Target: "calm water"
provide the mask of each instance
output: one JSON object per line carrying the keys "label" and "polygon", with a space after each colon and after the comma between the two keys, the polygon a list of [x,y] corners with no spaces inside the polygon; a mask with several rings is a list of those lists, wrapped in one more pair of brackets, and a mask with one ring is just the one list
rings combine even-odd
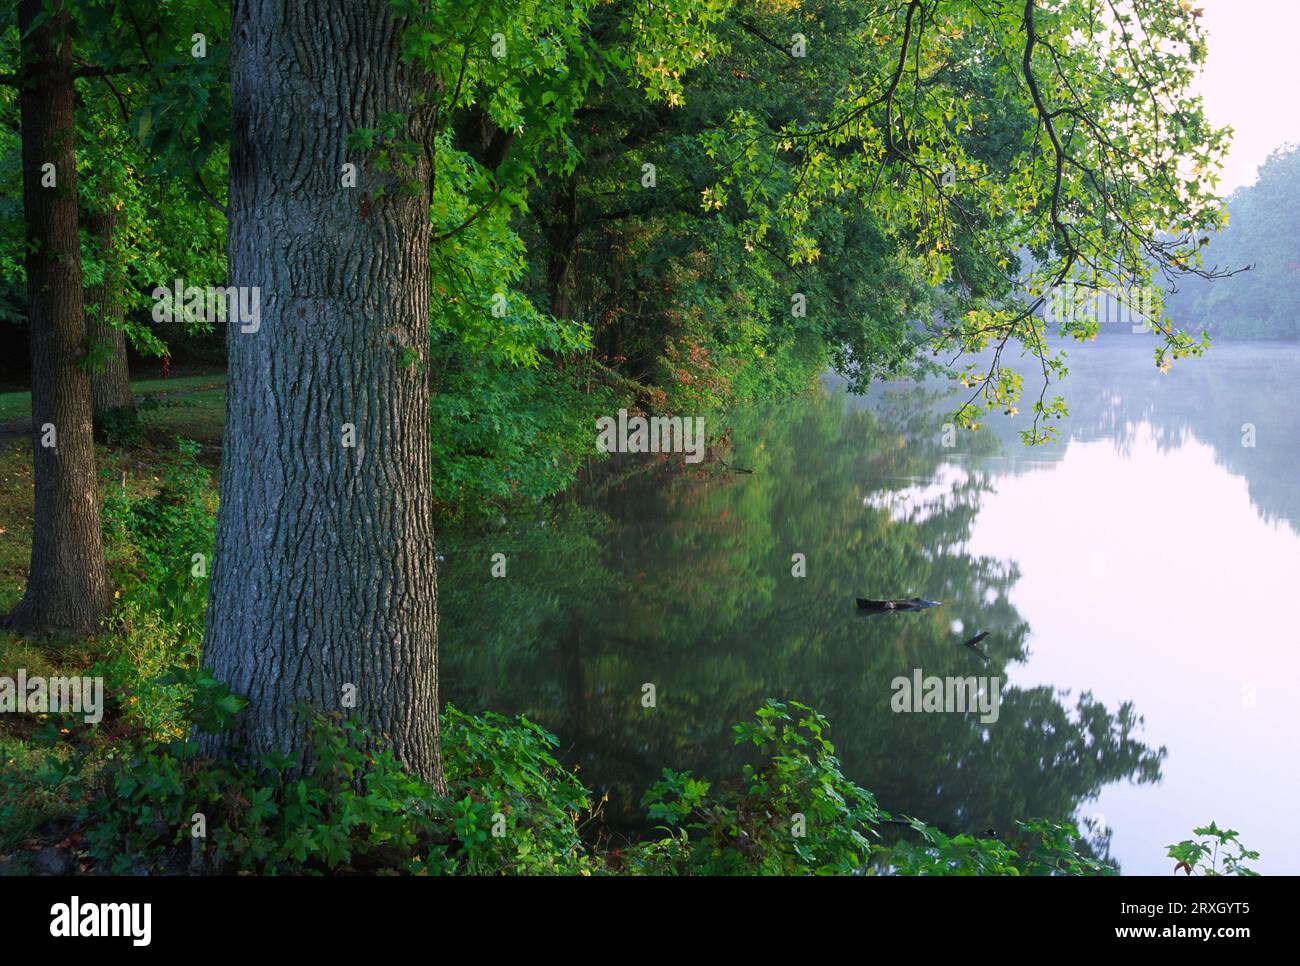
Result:
{"label": "calm water", "polygon": [[[1015,435],[1023,416],[942,446],[942,413],[953,408],[934,388],[892,384],[852,398],[834,384],[805,400],[735,413],[726,422],[743,475],[706,475],[643,456],[604,466],[542,520],[477,537],[445,534],[441,575],[444,696],[464,708],[524,712],[553,731],[589,786],[610,794],[610,822],[636,824],[639,794],[667,765],[712,778],[735,775],[742,761],[729,730],[769,697],[809,702],[827,715],[846,771],[891,811],[919,815],[948,829],[1006,829],[1015,817],[1074,815],[1095,827],[1094,841],[1129,873],[1169,873],[1164,847],[1214,818],[1263,853],[1259,871],[1300,873],[1300,770],[1294,744],[1300,736],[1300,389],[1300,346],[1223,345],[1160,376],[1144,339],[1116,336],[1071,351],[1072,373],[1063,390],[1074,413],[1057,444],[1025,449]],[[998,675],[1003,681],[998,720],[985,725],[977,713],[895,713],[891,681],[919,668],[927,675]],[[859,618],[855,597],[925,596],[944,605],[922,613]],[[959,644],[985,630],[989,667]],[[507,578],[488,576],[495,552],[507,554]],[[791,576],[794,553],[806,556],[807,576]],[[656,688],[657,708],[641,706],[645,683]]]}

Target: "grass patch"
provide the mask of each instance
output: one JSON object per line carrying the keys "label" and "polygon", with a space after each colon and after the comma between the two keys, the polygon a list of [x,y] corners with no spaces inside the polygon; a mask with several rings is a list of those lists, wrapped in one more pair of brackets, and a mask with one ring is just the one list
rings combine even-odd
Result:
{"label": "grass patch", "polygon": [[[226,375],[222,370],[205,373],[167,378],[152,378],[131,380],[132,391],[137,395],[166,394],[223,388],[226,382]],[[29,390],[0,393],[0,423],[31,419],[31,398]]]}
{"label": "grass patch", "polygon": [[24,436],[17,445],[0,446],[0,552],[0,612],[7,612],[17,601],[25,584],[30,554],[33,506],[34,500],[32,462],[28,440]]}
{"label": "grass patch", "polygon": [[[225,388],[215,388],[179,396],[156,396],[152,405],[142,411],[141,419],[148,437],[152,442],[173,448],[177,437],[192,439],[207,447],[219,447],[222,439],[225,411]],[[215,461],[215,452],[211,457]]]}

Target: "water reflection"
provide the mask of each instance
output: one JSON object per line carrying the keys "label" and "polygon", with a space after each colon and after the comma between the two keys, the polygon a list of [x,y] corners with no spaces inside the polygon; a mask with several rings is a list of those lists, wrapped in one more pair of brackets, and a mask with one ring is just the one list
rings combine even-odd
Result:
{"label": "water reflection", "polygon": [[[639,793],[668,765],[712,778],[737,774],[742,759],[729,730],[769,696],[805,701],[828,715],[846,772],[894,811],[921,815],[950,829],[1002,829],[1017,817],[1103,814],[1116,836],[1109,846],[1129,871],[1166,871],[1162,847],[1210,818],[1233,824],[1276,870],[1296,868],[1283,828],[1266,811],[1296,812],[1296,765],[1270,751],[1277,734],[1296,734],[1297,667],[1287,591],[1300,573],[1295,390],[1300,354],[1257,348],[1217,347],[1212,358],[1157,375],[1144,348],[1125,344],[1081,351],[1067,388],[1074,415],[1058,445],[1026,452],[1005,423],[945,450],[938,429],[946,405],[927,389],[887,387],[864,401],[831,391],[802,401],[738,412],[729,421],[737,463],[755,474],[712,476],[668,462],[609,463],[542,519],[486,535],[443,534],[440,578],[445,694],[463,708],[524,712],[557,733],[590,787],[609,792],[611,821],[635,825]],[[977,714],[894,714],[890,681],[916,668],[928,675],[996,675],[1006,681],[998,722],[983,726]],[[941,599],[941,609],[859,619],[852,599],[857,595]],[[989,667],[959,644],[977,631],[988,631]],[[490,577],[491,554],[507,554],[508,578]],[[807,576],[791,576],[793,554],[806,555]],[[1245,422],[1254,423],[1257,447],[1241,446]],[[657,708],[641,705],[646,683],[656,687]]]}
{"label": "water reflection", "polygon": [[[1228,823],[1263,854],[1260,871],[1294,873],[1300,866],[1300,851],[1289,825],[1300,808],[1300,768],[1286,743],[1300,732],[1300,659],[1292,600],[1300,571],[1300,414],[1300,346],[1219,345],[1203,360],[1177,366],[1165,377],[1152,372],[1145,347],[1120,339],[1080,352],[1066,391],[1075,413],[1066,442],[1044,449],[1035,461],[996,471],[970,536],[971,551],[1016,559],[1021,574],[1010,600],[1032,629],[1027,661],[1010,672],[1016,685],[1046,684],[1090,690],[1107,703],[1131,699],[1147,718],[1147,740],[1170,747],[1158,787],[1109,786],[1082,811],[1104,815],[1115,830],[1113,848],[1130,872],[1169,872],[1160,847],[1212,818]],[[990,465],[969,457],[961,466]]]}

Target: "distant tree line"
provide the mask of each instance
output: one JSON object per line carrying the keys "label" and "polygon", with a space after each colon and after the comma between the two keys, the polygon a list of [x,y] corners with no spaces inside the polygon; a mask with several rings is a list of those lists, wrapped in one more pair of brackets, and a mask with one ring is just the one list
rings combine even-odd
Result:
{"label": "distant tree line", "polygon": [[1275,150],[1260,168],[1257,183],[1236,190],[1226,201],[1229,217],[1227,228],[1211,238],[1206,248],[1205,262],[1225,268],[1251,268],[1228,277],[1209,280],[1194,276],[1184,278],[1166,295],[1168,315],[1181,327],[1231,339],[1300,339],[1300,149],[1295,145],[1285,145]]}

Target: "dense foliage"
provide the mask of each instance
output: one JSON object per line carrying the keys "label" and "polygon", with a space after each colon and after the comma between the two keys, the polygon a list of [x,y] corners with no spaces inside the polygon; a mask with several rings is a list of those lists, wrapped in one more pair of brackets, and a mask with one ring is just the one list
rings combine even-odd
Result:
{"label": "dense foliage", "polygon": [[[698,413],[727,402],[800,390],[828,360],[857,383],[920,366],[930,350],[998,349],[989,361],[956,370],[972,391],[960,417],[975,424],[985,409],[1013,413],[1023,381],[999,364],[1001,349],[1018,342],[1042,358],[1045,377],[1064,365],[1044,344],[1041,299],[1058,283],[1132,286],[1160,271],[1201,272],[1201,241],[1222,216],[1209,185],[1225,143],[1187,89],[1206,52],[1196,10],[1161,0],[1128,0],[1111,12],[1073,0],[1032,3],[740,0],[656,4],[483,0],[468,17],[462,4],[397,2],[408,60],[429,76],[429,100],[350,134],[357,161],[401,173],[418,147],[408,129],[416,117],[433,117],[430,376],[436,392],[431,420],[439,493],[446,513],[475,515],[562,489],[591,448],[592,418],[627,403],[651,411]],[[153,326],[148,293],[159,283],[221,284],[228,119],[227,6],[220,0],[171,0],[147,12],[123,0],[92,0],[73,9],[83,104],[77,116],[85,207],[108,204],[125,212],[122,283],[130,310],[125,323],[138,351],[219,357],[225,321],[197,341],[206,319]],[[21,324],[21,213],[12,178],[0,196],[0,263],[8,267],[1,311]],[[15,89],[0,85],[0,165],[15,172],[18,148]],[[1029,439],[1048,434],[1065,405],[1044,395],[1035,401]],[[1165,325],[1155,348],[1160,360],[1198,350],[1192,339]],[[15,66],[18,43],[11,13],[0,18],[0,63]],[[88,240],[88,281],[105,271]],[[1090,322],[1074,321],[1075,335],[1091,335]]]}
{"label": "dense foliage", "polygon": [[[875,378],[930,370],[938,352],[957,359],[994,350],[956,373],[971,393],[959,417],[972,426],[989,410],[1015,416],[1023,379],[1000,364],[1002,350],[1018,344],[1040,359],[1044,378],[1063,370],[1038,311],[1054,285],[1134,286],[1165,272],[1203,274],[1205,239],[1223,223],[1212,180],[1227,134],[1210,126],[1189,87],[1206,51],[1196,9],[1165,0],[980,2],[973,0],[482,0],[393,0],[405,63],[428,81],[409,109],[347,132],[351,162],[391,174],[397,191],[427,188],[403,178],[421,151],[429,158],[429,352],[404,353],[429,381],[434,494],[442,518],[486,522],[564,491],[593,454],[593,419],[621,408],[691,416],[804,391],[829,364],[859,389]],[[89,857],[112,871],[726,873],[1107,873],[1064,818],[1104,777],[1157,774],[1159,756],[1132,739],[1132,709],[1112,715],[1085,694],[1072,714],[1043,693],[1021,695],[1013,713],[1056,726],[1045,760],[1105,737],[1113,757],[1044,782],[1054,814],[999,838],[964,835],[889,814],[843,774],[820,713],[737,686],[720,727],[763,702],[754,721],[735,728],[738,779],[705,781],[688,770],[663,772],[638,801],[660,830],[619,843],[599,820],[601,804],[563,765],[543,723],[444,709],[446,796],[405,773],[381,742],[342,716],[301,709],[313,740],[304,756],[235,761],[198,756],[195,735],[223,731],[243,700],[199,668],[215,505],[200,446],[182,443],[143,493],[106,480],[103,528],[119,596],[110,627],[82,653],[46,655],[5,638],[6,664],[60,662],[106,676],[113,698],[102,730],[49,714],[6,739],[0,846],[12,846],[50,817],[76,812]],[[219,360],[228,320],[191,315],[155,319],[154,287],[223,285],[229,138],[229,5],[223,0],[88,0],[69,6],[85,287],[115,286],[126,310],[121,323],[136,356]],[[720,558],[691,555],[690,537],[662,549],[692,616],[652,598],[624,611],[630,636],[651,616],[686,643],[744,607],[784,621],[763,578],[786,564],[775,539]],[[0,319],[13,346],[27,324],[17,80],[25,69],[15,15],[0,11]],[[555,599],[531,608],[479,602],[486,644],[447,661],[507,664],[535,645],[528,631],[556,615]],[[970,511],[964,505],[921,525],[896,525],[880,510],[877,555],[902,575],[928,573],[927,541]],[[736,513],[821,534],[838,523],[818,494],[770,490]],[[566,588],[609,587],[588,533],[558,532],[544,519],[518,540],[572,558]],[[731,568],[749,578],[730,600],[691,601],[691,568]],[[1241,204],[1244,232],[1277,206],[1272,186],[1295,156],[1274,159],[1264,194]],[[1201,351],[1194,339],[1162,322],[1154,346],[1157,363]],[[1027,439],[1046,439],[1065,404],[1038,396]],[[114,448],[142,446],[138,425],[100,426]],[[91,216],[111,210],[119,221],[113,246],[88,231]],[[87,340],[75,364],[100,372],[110,348]],[[717,490],[688,496],[719,519],[733,509]],[[1205,859],[1203,842],[1175,846],[1189,872]],[[868,451],[909,471],[925,454]],[[829,445],[828,421],[805,428],[809,445]],[[1092,336],[1096,322],[1069,320],[1069,335]],[[732,455],[726,435],[710,440],[713,458]],[[492,594],[545,594],[514,583]],[[587,484],[638,487],[588,474]],[[979,755],[968,733],[952,746]]]}

